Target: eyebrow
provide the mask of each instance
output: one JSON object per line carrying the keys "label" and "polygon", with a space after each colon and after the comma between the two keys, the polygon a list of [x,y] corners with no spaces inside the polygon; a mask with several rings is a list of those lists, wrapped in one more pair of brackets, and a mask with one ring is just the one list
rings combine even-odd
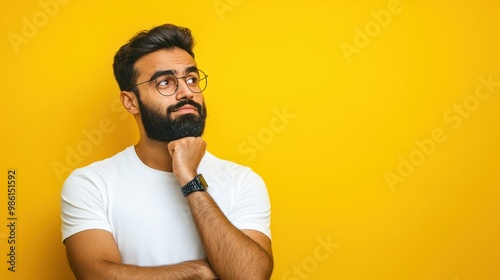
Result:
{"label": "eyebrow", "polygon": [[[177,71],[174,69],[171,69],[167,70],[163,70],[157,71],[153,74],[149,80],[150,81],[152,81],[159,77],[164,75],[171,74],[176,76],[177,75]],[[198,72],[198,68],[195,66],[190,66],[186,68],[185,68],[184,72],[185,74],[193,72]]]}

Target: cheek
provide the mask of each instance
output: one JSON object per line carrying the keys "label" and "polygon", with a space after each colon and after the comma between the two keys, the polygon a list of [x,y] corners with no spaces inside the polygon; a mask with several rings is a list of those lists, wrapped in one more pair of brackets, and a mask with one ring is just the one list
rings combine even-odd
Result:
{"label": "cheek", "polygon": [[203,105],[205,101],[204,100],[204,96],[201,94],[196,94],[195,96],[194,94],[193,100],[198,103],[202,105]]}
{"label": "cheek", "polygon": [[155,99],[150,99],[146,101],[142,99],[142,107],[146,107],[147,111],[152,111],[156,113],[161,115],[166,116],[167,112],[167,108],[172,105],[175,105],[176,102],[167,101],[162,99],[154,98]]}
{"label": "cheek", "polygon": [[149,108],[153,108],[157,111],[166,112],[167,108],[172,105],[174,105],[178,102],[171,96],[161,96],[155,88],[154,90],[148,91],[146,94],[147,100],[143,99],[143,103],[147,103],[146,104]]}

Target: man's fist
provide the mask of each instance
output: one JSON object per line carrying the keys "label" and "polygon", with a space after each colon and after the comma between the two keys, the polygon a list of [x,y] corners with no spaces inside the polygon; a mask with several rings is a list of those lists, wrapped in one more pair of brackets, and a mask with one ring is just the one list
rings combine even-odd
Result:
{"label": "man's fist", "polygon": [[207,143],[200,137],[185,137],[168,143],[168,149],[172,159],[172,164],[173,172],[180,184],[183,186],[193,179],[197,174],[197,169],[201,160],[205,154]]}

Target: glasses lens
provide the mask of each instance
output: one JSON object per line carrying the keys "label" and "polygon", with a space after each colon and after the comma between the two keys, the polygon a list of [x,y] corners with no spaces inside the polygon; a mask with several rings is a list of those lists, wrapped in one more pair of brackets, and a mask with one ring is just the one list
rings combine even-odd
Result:
{"label": "glasses lens", "polygon": [[156,79],[156,87],[160,94],[168,96],[174,94],[177,87],[177,79],[174,75],[170,74],[166,74],[162,76],[161,76]]}
{"label": "glasses lens", "polygon": [[203,71],[199,70],[197,71],[199,72],[195,72],[189,73],[186,77],[186,83],[191,91],[194,93],[199,93],[205,90],[205,89],[207,85],[207,77]]}

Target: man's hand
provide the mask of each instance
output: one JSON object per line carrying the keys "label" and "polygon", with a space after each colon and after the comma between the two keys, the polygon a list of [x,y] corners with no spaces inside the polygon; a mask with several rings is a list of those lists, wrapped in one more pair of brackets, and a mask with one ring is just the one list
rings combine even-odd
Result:
{"label": "man's hand", "polygon": [[209,280],[215,279],[219,279],[219,278],[215,273],[210,265],[207,260],[197,260],[192,263],[199,264],[201,273],[202,273],[203,277],[203,279],[211,279]]}
{"label": "man's hand", "polygon": [[207,144],[201,137],[186,137],[168,143],[168,149],[172,159],[172,164],[173,172],[180,184],[183,186],[193,179],[197,174],[197,169],[201,160],[204,156]]}

